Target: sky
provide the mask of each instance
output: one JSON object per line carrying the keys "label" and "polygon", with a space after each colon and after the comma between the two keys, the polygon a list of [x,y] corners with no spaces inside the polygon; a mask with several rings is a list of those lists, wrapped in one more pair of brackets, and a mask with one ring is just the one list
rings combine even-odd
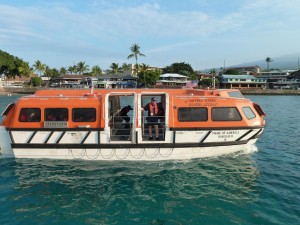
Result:
{"label": "sky", "polygon": [[266,56],[272,58],[300,52],[300,0],[294,0],[50,0],[0,0],[0,50],[7,52],[22,59],[32,65],[38,60],[52,68],[68,67],[83,61],[88,67],[99,66],[103,70],[107,70],[112,63],[135,63],[134,59],[126,59],[131,54],[130,47],[134,44],[139,44],[141,53],[146,57],[138,57],[138,63],[144,63],[149,66],[164,67],[176,62],[184,62],[190,64],[194,70],[202,70],[210,68],[219,68],[260,60],[265,60]]}

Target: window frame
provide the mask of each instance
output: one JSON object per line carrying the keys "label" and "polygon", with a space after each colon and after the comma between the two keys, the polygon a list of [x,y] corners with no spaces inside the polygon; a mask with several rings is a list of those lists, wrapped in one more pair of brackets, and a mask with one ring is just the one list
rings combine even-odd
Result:
{"label": "window frame", "polygon": [[[180,122],[207,122],[208,120],[208,108],[206,107],[179,107],[177,111],[177,120]],[[182,116],[180,111],[183,110],[188,110],[186,109],[190,110],[195,109],[205,110],[205,118],[200,120],[185,120],[179,117]],[[201,111],[200,110],[199,115],[203,115],[203,111]],[[196,113],[195,111],[194,113]]]}
{"label": "window frame", "polygon": [[[44,111],[44,121],[68,121],[69,119],[69,110],[68,108],[56,107],[54,108],[45,108]],[[63,113],[65,114],[61,116],[64,118],[63,120],[59,119],[58,115],[60,114],[56,112],[55,111],[56,110],[65,110],[67,111]],[[49,117],[48,109],[49,110],[54,111],[54,113],[53,112],[49,115],[51,115],[51,114],[57,117],[55,118],[57,119],[49,120],[46,118]],[[66,115],[66,119],[65,117]]]}
{"label": "window frame", "polygon": [[[250,106],[246,106],[242,107],[242,109],[243,113],[248,120],[250,120],[256,118],[256,115]],[[245,112],[245,109],[249,109],[251,111],[247,112]],[[250,114],[248,113],[251,112],[253,116],[252,117],[248,116]]]}
{"label": "window frame", "polygon": [[[237,107],[212,107],[211,110],[211,120],[214,122],[230,122],[234,121],[239,122],[237,121],[242,121],[243,119],[240,112],[239,111]],[[239,119],[234,119],[236,115],[233,116],[233,120],[232,118],[231,120],[229,116],[227,118],[229,119],[225,119],[225,116],[224,119],[217,119],[213,118],[217,116],[214,115],[214,110],[219,110],[221,109],[234,109],[237,114],[239,117]],[[217,112],[222,115],[223,114],[229,115],[229,113],[230,112]]]}
{"label": "window frame", "polygon": [[[21,108],[20,111],[18,118],[18,121],[24,123],[22,122],[41,122],[41,109],[39,108]],[[26,120],[24,121],[22,121],[24,120],[20,118],[23,116],[26,116]],[[30,114],[34,113],[34,115],[32,116],[29,115],[30,112]],[[30,119],[30,117],[35,118],[36,116],[36,119]],[[24,110],[29,111],[27,112],[23,112]]]}
{"label": "window frame", "polygon": [[[96,108],[92,107],[81,108],[77,107],[78,108],[72,108],[72,114],[71,119],[72,117],[72,122],[76,122],[77,124],[77,122],[81,123],[82,122],[96,122],[97,112]],[[74,111],[79,109],[87,110],[91,110],[95,111],[92,113],[94,114],[93,117],[95,119],[91,120],[87,120],[89,119],[84,120],[76,121],[75,117],[75,113]],[[87,116],[87,113],[89,112],[85,112],[84,114],[83,112],[83,115]],[[86,116],[85,118],[83,119],[87,118]]]}

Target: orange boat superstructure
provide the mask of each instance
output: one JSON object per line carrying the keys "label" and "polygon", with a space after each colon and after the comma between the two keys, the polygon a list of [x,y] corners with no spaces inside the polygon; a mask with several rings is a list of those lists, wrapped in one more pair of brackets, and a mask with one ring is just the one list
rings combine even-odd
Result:
{"label": "orange boat superstructure", "polygon": [[[0,130],[0,157],[38,158],[112,160],[174,160],[198,158],[222,155],[240,151],[254,144],[263,131],[265,124],[263,117],[265,115],[260,106],[243,97],[238,90],[160,89],[102,89],[92,90],[55,89],[51,90],[39,90],[35,94],[19,98],[17,102],[9,105],[3,113],[4,118]],[[145,107],[152,97],[156,99],[162,113],[156,116],[155,122],[151,121]],[[122,114],[121,108],[131,106],[126,119]],[[149,140],[150,135],[154,138]]]}

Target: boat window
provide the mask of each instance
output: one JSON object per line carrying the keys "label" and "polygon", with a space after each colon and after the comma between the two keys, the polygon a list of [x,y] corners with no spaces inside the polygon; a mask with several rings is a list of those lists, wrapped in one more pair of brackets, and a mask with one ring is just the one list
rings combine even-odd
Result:
{"label": "boat window", "polygon": [[228,92],[228,94],[230,97],[239,98],[244,98],[244,97],[241,93],[240,91],[230,91],[232,92]]}
{"label": "boat window", "polygon": [[178,121],[183,122],[190,122],[203,121],[207,121],[208,119],[208,112],[207,108],[201,107],[203,108],[197,107],[195,108],[179,108],[178,111]]}
{"label": "boat window", "polygon": [[248,119],[252,119],[256,117],[255,113],[254,113],[250,107],[244,107],[242,108],[244,113],[247,118]]}
{"label": "boat window", "polygon": [[45,121],[68,121],[68,109],[66,108],[46,108],[45,111]]}
{"label": "boat window", "polygon": [[96,120],[96,109],[94,108],[73,108],[72,113],[72,118],[73,122],[95,122]]}
{"label": "boat window", "polygon": [[41,110],[38,108],[22,108],[20,111],[19,118],[19,122],[40,122],[41,120]]}
{"label": "boat window", "polygon": [[241,115],[240,114],[237,109],[238,108],[232,107],[213,107],[212,110],[212,120],[215,121],[241,121],[242,119]]}

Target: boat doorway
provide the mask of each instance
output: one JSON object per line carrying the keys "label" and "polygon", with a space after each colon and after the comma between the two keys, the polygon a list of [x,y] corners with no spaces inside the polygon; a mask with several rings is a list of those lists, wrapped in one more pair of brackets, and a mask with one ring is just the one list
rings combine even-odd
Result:
{"label": "boat doorway", "polygon": [[135,95],[132,93],[113,93],[108,96],[108,118],[110,131],[109,132],[111,142],[127,142],[132,140],[132,136],[135,131],[135,102],[134,104]]}
{"label": "boat doorway", "polygon": [[167,98],[166,94],[154,93],[141,94],[141,121],[142,137],[142,141],[149,141],[153,140],[158,141],[165,141],[166,127],[167,126],[166,121],[167,110],[166,103],[166,98]]}

